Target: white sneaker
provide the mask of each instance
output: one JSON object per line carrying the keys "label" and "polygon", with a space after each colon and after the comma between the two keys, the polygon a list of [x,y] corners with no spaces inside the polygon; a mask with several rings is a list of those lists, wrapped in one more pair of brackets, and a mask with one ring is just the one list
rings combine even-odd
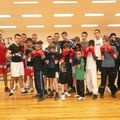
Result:
{"label": "white sneaker", "polygon": [[14,91],[18,89],[18,85],[16,83],[13,88]]}
{"label": "white sneaker", "polygon": [[106,90],[108,93],[111,93],[111,91],[109,87],[107,85]]}
{"label": "white sneaker", "polygon": [[65,95],[62,95],[61,98],[62,101],[65,101]]}
{"label": "white sneaker", "polygon": [[28,93],[30,93],[34,91],[33,88],[30,88],[28,91]]}
{"label": "white sneaker", "polygon": [[67,92],[65,92],[65,96],[70,97],[72,95]]}
{"label": "white sneaker", "polygon": [[84,101],[84,97],[79,97],[78,100],[82,101],[83,99]]}
{"label": "white sneaker", "polygon": [[73,96],[76,98],[80,97],[80,96],[76,94],[76,95]]}

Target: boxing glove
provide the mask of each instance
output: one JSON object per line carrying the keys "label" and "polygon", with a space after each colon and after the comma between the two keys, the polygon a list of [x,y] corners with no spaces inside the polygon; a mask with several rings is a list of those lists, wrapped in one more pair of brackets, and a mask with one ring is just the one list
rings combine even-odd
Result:
{"label": "boxing glove", "polygon": [[72,59],[74,54],[74,50],[71,48],[69,52],[70,58],[71,59]]}
{"label": "boxing glove", "polygon": [[86,58],[87,56],[90,51],[90,47],[87,47],[84,54],[85,56]]}
{"label": "boxing glove", "polygon": [[37,56],[38,54],[41,58],[42,57],[44,56],[44,52],[42,50],[38,50],[40,51],[37,51]]}
{"label": "boxing glove", "polygon": [[37,51],[35,50],[34,49],[31,53],[31,56],[36,56],[37,55]]}
{"label": "boxing glove", "polygon": [[107,49],[107,50],[111,55],[113,58],[115,54],[115,52],[112,46],[108,46]]}
{"label": "boxing glove", "polygon": [[65,60],[66,56],[69,52],[67,49],[63,49],[62,54],[62,59]]}
{"label": "boxing glove", "polygon": [[102,56],[103,54],[104,56],[105,49],[105,45],[102,45],[100,48]]}

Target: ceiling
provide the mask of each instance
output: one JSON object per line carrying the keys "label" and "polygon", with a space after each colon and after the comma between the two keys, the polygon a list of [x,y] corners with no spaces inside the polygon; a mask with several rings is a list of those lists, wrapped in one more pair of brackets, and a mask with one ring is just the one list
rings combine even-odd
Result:
{"label": "ceiling", "polygon": [[[61,28],[54,28],[54,25],[72,25],[72,28],[65,28],[68,29],[81,29],[81,24],[98,24],[100,28],[106,29],[108,24],[120,24],[120,17],[115,17],[115,13],[120,13],[120,0],[116,0],[118,1],[116,3],[106,4],[93,4],[91,1],[93,0],[75,0],[79,2],[76,4],[52,4],[53,0],[29,0],[32,1],[37,1],[41,2],[39,4],[27,5],[17,5],[13,4],[13,2],[18,1],[29,1],[27,0],[4,0],[0,5],[0,14],[7,14],[11,15],[11,18],[0,18],[0,26],[5,25],[14,25],[18,27],[14,29],[3,29],[3,31],[9,30],[18,31],[22,30],[26,31],[26,30],[30,29],[30,28],[26,28],[26,25],[43,25],[46,27],[42,28],[31,28],[32,30],[50,30],[63,29]],[[40,18],[22,18],[21,15],[23,14],[42,14],[42,17]],[[58,14],[71,13],[75,15],[73,17],[69,17],[61,18],[60,17],[56,18],[52,15],[55,13]],[[84,14],[86,13],[104,13],[104,16],[100,17],[85,17]],[[68,1],[66,0],[60,0],[63,1]],[[120,29],[120,27],[118,28],[117,26],[117,29]]]}

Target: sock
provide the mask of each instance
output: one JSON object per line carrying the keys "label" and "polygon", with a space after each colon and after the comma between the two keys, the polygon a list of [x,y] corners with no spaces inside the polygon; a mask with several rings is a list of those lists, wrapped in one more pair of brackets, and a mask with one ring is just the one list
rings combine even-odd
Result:
{"label": "sock", "polygon": [[12,90],[11,88],[10,93],[13,93],[13,89]]}

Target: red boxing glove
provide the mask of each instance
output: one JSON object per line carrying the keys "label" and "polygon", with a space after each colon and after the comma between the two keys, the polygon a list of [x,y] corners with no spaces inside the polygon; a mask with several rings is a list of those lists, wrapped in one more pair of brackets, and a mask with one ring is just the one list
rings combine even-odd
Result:
{"label": "red boxing glove", "polygon": [[92,54],[95,60],[98,58],[96,57],[94,47],[91,45],[89,48],[89,50]]}
{"label": "red boxing glove", "polygon": [[104,56],[105,49],[105,45],[102,45],[100,48],[102,56]]}
{"label": "red boxing glove", "polygon": [[71,48],[69,52],[70,58],[71,59],[72,59],[74,54],[74,50]]}
{"label": "red boxing glove", "polygon": [[35,50],[34,49],[31,53],[31,56],[36,56],[37,55],[37,51]]}
{"label": "red boxing glove", "polygon": [[110,53],[112,57],[115,55],[115,51],[114,51],[112,46],[108,46],[107,49],[109,53]]}
{"label": "red boxing glove", "polygon": [[37,51],[37,56],[38,54],[41,58],[42,57],[44,56],[44,52],[42,50],[38,50],[40,51]]}
{"label": "red boxing glove", "polygon": [[91,52],[90,47],[87,47],[85,51],[85,57],[87,57],[88,53]]}
{"label": "red boxing glove", "polygon": [[62,58],[64,61],[66,56],[69,52],[67,49],[63,49],[62,54]]}

